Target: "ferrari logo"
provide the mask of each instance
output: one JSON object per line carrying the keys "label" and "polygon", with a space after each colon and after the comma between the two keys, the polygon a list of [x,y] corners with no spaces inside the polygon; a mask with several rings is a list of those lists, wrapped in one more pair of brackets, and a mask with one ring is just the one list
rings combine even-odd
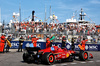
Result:
{"label": "ferrari logo", "polygon": [[69,54],[67,52],[66,57],[69,57]]}

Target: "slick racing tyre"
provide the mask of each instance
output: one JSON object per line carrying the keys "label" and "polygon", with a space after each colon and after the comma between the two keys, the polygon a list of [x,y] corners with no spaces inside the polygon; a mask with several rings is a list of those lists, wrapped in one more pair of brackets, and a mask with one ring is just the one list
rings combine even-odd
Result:
{"label": "slick racing tyre", "polygon": [[42,61],[47,64],[51,65],[55,63],[55,59],[54,54],[50,53],[44,53],[44,55],[42,57]]}
{"label": "slick racing tyre", "polygon": [[24,53],[23,56],[23,60],[24,62],[28,62],[28,55],[29,57],[28,53]]}
{"label": "slick racing tyre", "polygon": [[84,51],[80,51],[79,55],[79,59],[83,61],[87,60],[88,58],[88,53]]}

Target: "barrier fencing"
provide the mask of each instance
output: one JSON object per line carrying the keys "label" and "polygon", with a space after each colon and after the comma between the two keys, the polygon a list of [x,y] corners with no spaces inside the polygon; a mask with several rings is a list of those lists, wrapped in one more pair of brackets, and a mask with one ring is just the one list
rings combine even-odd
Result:
{"label": "barrier fencing", "polygon": [[[86,44],[85,49],[87,51],[100,51],[100,44]],[[18,49],[19,43],[19,41],[11,41],[12,47],[9,49]],[[41,47],[39,48],[44,49],[46,48],[46,42],[37,42],[37,47]],[[23,49],[25,49],[26,44],[31,44],[31,41],[24,41],[23,44]],[[61,47],[62,43],[53,43],[52,46],[56,46]],[[69,50],[71,50],[71,45],[67,43],[66,44],[66,48]],[[75,43],[75,50],[80,50],[77,43],[76,45]]]}

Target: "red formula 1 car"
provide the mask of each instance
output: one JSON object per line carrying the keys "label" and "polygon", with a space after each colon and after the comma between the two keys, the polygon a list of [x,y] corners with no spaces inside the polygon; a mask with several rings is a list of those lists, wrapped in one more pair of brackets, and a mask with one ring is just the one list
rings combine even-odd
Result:
{"label": "red formula 1 car", "polygon": [[[57,47],[59,46],[52,46],[54,47],[50,47],[42,50],[39,48],[35,47],[31,48],[33,47],[26,47],[26,50],[23,55],[23,59],[25,62],[32,61],[42,62],[48,64],[53,64],[56,62],[54,61],[59,61],[66,60],[73,61],[75,56],[79,56],[80,61],[81,60],[85,60],[84,61],[88,59],[89,58],[93,58],[92,54],[88,54],[87,52],[83,51],[81,51],[78,53],[72,50],[67,50],[66,48],[62,49]],[[36,51],[38,52],[35,52]]]}

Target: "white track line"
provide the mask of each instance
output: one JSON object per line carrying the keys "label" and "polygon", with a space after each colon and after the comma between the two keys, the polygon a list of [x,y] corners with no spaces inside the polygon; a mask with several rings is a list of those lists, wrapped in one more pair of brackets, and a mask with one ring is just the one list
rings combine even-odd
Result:
{"label": "white track line", "polygon": [[67,66],[67,64],[61,64],[61,66]]}
{"label": "white track line", "polygon": [[96,60],[96,62],[100,62],[100,60]]}
{"label": "white track line", "polygon": [[85,62],[79,62],[82,63],[87,63]]}
{"label": "white track line", "polygon": [[89,61],[91,63],[95,61]]}
{"label": "white track line", "polygon": [[[69,64],[61,64],[61,66],[67,66]],[[78,63],[76,63],[69,63],[73,65],[76,64]],[[100,62],[100,60],[96,60],[96,62]],[[87,61],[91,63],[95,61]],[[79,63],[83,63],[83,64],[88,62],[81,62]],[[52,66],[57,66],[55,65],[49,65]]]}
{"label": "white track line", "polygon": [[72,64],[78,64],[76,63],[69,63]]}
{"label": "white track line", "polygon": [[53,66],[57,66],[55,65],[50,65]]}

